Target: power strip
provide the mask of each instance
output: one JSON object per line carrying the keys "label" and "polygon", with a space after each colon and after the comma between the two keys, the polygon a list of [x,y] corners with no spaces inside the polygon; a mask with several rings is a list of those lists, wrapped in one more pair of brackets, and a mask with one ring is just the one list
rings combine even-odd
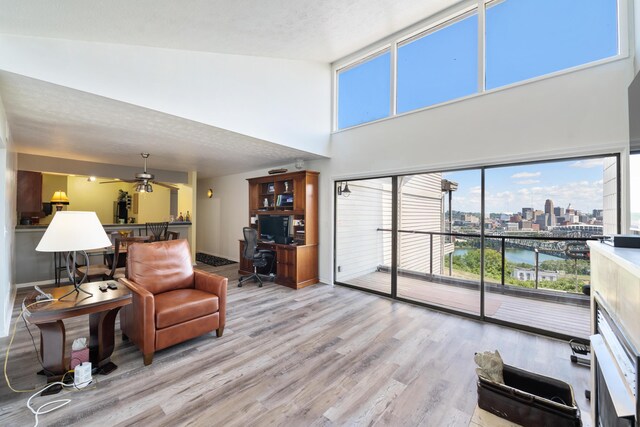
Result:
{"label": "power strip", "polygon": [[76,366],[74,370],[74,386],[78,388],[84,388],[92,382],[92,364],[89,362],[84,362],[81,364]]}

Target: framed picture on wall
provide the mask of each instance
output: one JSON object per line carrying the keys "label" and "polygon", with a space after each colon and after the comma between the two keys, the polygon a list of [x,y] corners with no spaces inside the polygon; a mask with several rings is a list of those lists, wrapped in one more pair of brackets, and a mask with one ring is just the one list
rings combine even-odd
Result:
{"label": "framed picture on wall", "polygon": [[267,191],[270,193],[274,193],[275,189],[274,187],[274,183],[269,183],[267,186]]}

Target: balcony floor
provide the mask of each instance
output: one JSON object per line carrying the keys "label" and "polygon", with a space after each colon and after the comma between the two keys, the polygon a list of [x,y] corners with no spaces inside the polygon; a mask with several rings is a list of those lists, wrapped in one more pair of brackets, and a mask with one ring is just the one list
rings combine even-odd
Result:
{"label": "balcony floor", "polygon": [[[590,308],[566,303],[548,301],[502,294],[487,291],[485,302],[485,315],[492,318],[533,327],[586,339],[590,334]],[[480,299],[480,291],[450,284],[436,283],[421,279],[398,276],[398,296],[404,298],[444,307],[468,313],[479,315]],[[380,272],[373,272],[350,280],[345,283],[367,289],[390,293],[390,273]]]}

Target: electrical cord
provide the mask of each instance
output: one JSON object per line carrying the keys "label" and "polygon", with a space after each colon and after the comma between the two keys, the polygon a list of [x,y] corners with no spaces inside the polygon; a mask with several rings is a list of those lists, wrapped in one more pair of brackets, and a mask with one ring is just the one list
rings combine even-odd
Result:
{"label": "electrical cord", "polygon": [[[4,367],[4,376],[7,384],[10,389],[15,392],[20,393],[32,392],[38,389],[20,390],[13,388],[10,382],[7,372],[7,367],[9,356],[10,351],[16,332],[18,323],[18,319],[16,319],[8,346],[5,354]],[[47,299],[43,300],[36,301],[24,307],[24,300],[23,303],[23,307],[18,317],[19,318],[23,316],[25,311],[29,308],[37,304],[48,302],[57,301],[56,299]]]}
{"label": "electrical cord", "polygon": [[[34,427],[38,427],[39,421],[38,416],[52,412],[65,406],[70,403],[73,399],[59,399],[44,403],[35,410],[31,405],[31,401],[42,392],[55,385],[60,385],[67,388],[74,388],[76,389],[71,391],[79,391],[86,390],[86,386],[94,382],[92,379],[84,383],[76,384],[75,381],[71,384],[66,384],[64,381],[64,377],[72,371],[68,371],[63,376],[62,381],[47,384],[46,386],[29,397],[27,401],[27,408],[35,415],[35,422]],[[55,404],[58,404],[51,408],[44,410],[43,409]],[[96,388],[94,387],[88,388],[90,389]]]}
{"label": "electrical cord", "polygon": [[33,345],[36,356],[36,357],[42,368],[45,375],[49,375],[53,376],[54,374],[45,367],[41,358],[33,335],[24,316],[25,315],[21,316],[24,323],[25,327],[29,334]]}
{"label": "electrical cord", "polygon": [[[36,354],[38,354],[34,339],[24,317],[24,312],[29,308],[37,304],[41,303],[57,301],[57,299],[50,298],[36,301],[25,306],[23,301],[23,307],[15,322],[9,343],[6,350],[4,364],[3,368],[5,380],[9,389],[17,393],[23,393],[34,392],[27,401],[27,408],[35,415],[35,422],[34,427],[38,427],[39,421],[38,416],[52,412],[65,406],[71,402],[71,399],[60,399],[47,402],[35,409],[31,405],[31,401],[37,396],[44,391],[55,385],[60,385],[64,388],[73,388],[73,391],[80,391],[97,388],[97,381],[91,380],[85,383],[77,384],[73,381],[70,385],[63,382],[67,375],[74,372],[74,370],[69,370],[63,374],[61,381],[50,383],[40,389],[35,388],[30,390],[20,390],[13,388],[9,379],[7,371],[8,361],[11,347],[17,331],[18,319],[22,317],[28,330],[35,348],[36,348]],[[46,369],[38,355],[38,362],[42,365],[45,372],[51,372]],[[84,388],[92,383],[95,383],[94,387]],[[52,405],[57,405],[50,408],[44,409]]]}

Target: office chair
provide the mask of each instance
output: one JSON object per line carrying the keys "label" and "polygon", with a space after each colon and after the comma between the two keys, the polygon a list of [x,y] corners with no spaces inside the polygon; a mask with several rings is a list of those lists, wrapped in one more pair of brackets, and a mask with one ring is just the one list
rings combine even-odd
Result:
{"label": "office chair", "polygon": [[251,278],[259,282],[259,287],[262,287],[262,279],[256,269],[265,267],[268,263],[268,258],[271,258],[271,268],[273,268],[273,253],[269,250],[257,250],[257,239],[258,235],[257,230],[250,227],[243,227],[244,243],[243,258],[252,261],[254,271],[251,275],[245,276],[241,276],[237,287],[242,287],[243,283]]}

